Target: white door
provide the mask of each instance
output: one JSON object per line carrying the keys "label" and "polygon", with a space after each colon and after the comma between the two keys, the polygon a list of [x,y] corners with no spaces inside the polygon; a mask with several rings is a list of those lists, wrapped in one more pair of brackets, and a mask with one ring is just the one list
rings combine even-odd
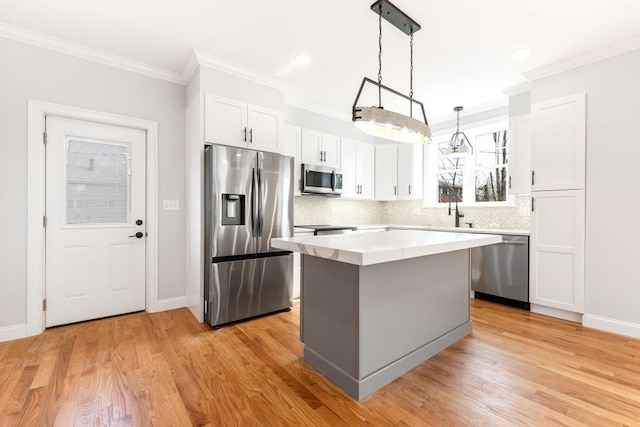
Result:
{"label": "white door", "polygon": [[145,310],[145,152],[146,136],[144,131],[128,128],[49,116],[46,120],[47,143],[46,148],[46,229],[45,294],[47,306],[45,313],[47,327],[141,310]]}
{"label": "white door", "polygon": [[340,168],[340,142],[341,138],[339,136],[328,134],[322,133],[321,141],[322,141],[321,148],[323,152],[323,166],[331,167]]}
{"label": "white door", "polygon": [[321,133],[317,131],[303,128],[301,132],[301,153],[302,163],[305,164],[324,165],[323,158],[324,158],[321,147],[322,146]]}

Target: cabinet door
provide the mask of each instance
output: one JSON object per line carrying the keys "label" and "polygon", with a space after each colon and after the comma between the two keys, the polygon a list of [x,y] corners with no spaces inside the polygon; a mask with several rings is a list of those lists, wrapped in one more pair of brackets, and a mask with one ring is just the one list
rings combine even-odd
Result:
{"label": "cabinet door", "polygon": [[397,194],[399,199],[418,199],[422,198],[422,194],[423,146],[418,144],[399,144],[397,153],[398,159],[398,176],[397,180],[398,188]]}
{"label": "cabinet door", "polygon": [[585,93],[580,93],[574,95],[534,104],[533,103],[531,116],[532,124],[532,153],[531,157],[532,177],[532,191],[575,189],[583,189],[585,182],[585,126],[586,122]]}
{"label": "cabinet door", "polygon": [[508,138],[509,158],[509,194],[529,194],[531,190],[531,164],[530,160],[531,152],[531,129],[530,114],[516,116],[509,119],[509,134]]}
{"label": "cabinet door", "polygon": [[584,313],[585,204],[584,190],[565,190],[558,191],[534,192],[532,200],[530,251],[530,302],[578,313]]}
{"label": "cabinet door", "polygon": [[374,196],[374,147],[372,144],[364,143],[359,143],[357,171],[358,175],[357,181],[360,186],[360,198],[372,200]]}
{"label": "cabinet door", "polygon": [[397,145],[384,145],[380,144],[375,146],[375,165],[374,172],[375,178],[374,182],[375,200],[393,200],[397,199]]}
{"label": "cabinet door", "polygon": [[323,152],[323,165],[330,167],[334,167],[339,168],[341,163],[340,160],[340,137],[334,135],[322,133],[321,142],[322,140],[321,149]]}
{"label": "cabinet door", "polygon": [[301,128],[293,126],[285,126],[285,132],[283,148],[283,154],[294,157],[294,196],[301,195]]}
{"label": "cabinet door", "polygon": [[323,165],[321,154],[321,133],[317,131],[303,128],[301,135],[301,149],[302,163],[307,164]]}
{"label": "cabinet door", "polygon": [[359,189],[359,182],[357,178],[358,170],[358,142],[346,139],[341,140],[341,167],[343,175],[343,190],[342,197],[356,198],[360,198]]}
{"label": "cabinet door", "polygon": [[214,143],[246,148],[247,144],[245,141],[245,130],[247,126],[247,107],[246,103],[217,96],[205,93],[205,142]]}
{"label": "cabinet door", "polygon": [[283,114],[279,111],[248,104],[247,109],[248,135],[247,137],[248,143],[248,148],[258,150],[278,153],[282,153],[282,142]]}

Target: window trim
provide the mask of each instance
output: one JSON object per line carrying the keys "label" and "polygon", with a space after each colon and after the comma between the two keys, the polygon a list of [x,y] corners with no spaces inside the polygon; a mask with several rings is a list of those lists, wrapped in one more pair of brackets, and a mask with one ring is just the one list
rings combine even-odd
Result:
{"label": "window trim", "polygon": [[[425,147],[424,151],[423,198],[423,208],[448,208],[448,202],[438,202],[438,175],[440,171],[438,161],[438,145],[444,142],[448,142],[455,131],[454,127],[434,133],[430,143]],[[475,187],[476,169],[487,169],[475,167],[475,153],[473,160],[473,166],[464,166],[463,175],[472,175],[467,183],[467,178],[463,178],[463,193],[463,201],[457,204],[462,207],[503,207],[514,206],[515,200],[507,189],[507,196],[505,201],[475,202]],[[465,125],[464,131],[473,146],[476,136],[496,131],[509,130],[509,119],[505,116],[500,116],[492,119]],[[507,167],[507,176],[509,176],[511,149],[510,138],[507,142],[507,164],[503,166]],[[464,195],[469,193],[468,188],[473,188],[472,195],[465,199]],[[478,149],[474,144],[474,150]],[[465,162],[466,165],[471,162]]]}

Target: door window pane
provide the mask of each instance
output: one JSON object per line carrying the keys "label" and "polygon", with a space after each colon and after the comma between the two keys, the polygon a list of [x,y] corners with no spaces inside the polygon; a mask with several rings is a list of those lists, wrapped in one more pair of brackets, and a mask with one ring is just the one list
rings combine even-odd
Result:
{"label": "door window pane", "polygon": [[65,155],[66,165],[66,224],[70,225],[85,224],[124,224],[130,222],[130,148],[128,144],[105,142],[90,141],[68,138],[66,142],[66,151]]}

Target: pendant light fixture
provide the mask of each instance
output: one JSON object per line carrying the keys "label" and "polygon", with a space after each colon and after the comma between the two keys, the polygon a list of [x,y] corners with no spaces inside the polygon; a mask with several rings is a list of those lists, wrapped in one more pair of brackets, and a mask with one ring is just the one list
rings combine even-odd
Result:
{"label": "pendant light fixture", "polygon": [[[387,0],[377,0],[370,8],[379,15],[378,60],[378,82],[364,76],[352,108],[352,120],[357,127],[364,132],[374,136],[399,142],[418,143],[426,143],[430,141],[431,133],[424,110],[423,104],[413,98],[413,34],[421,28],[416,22]],[[408,96],[382,84],[382,17],[406,34],[410,36],[410,91]],[[386,91],[409,101],[409,116],[385,109],[382,105],[382,90]],[[358,106],[358,102],[366,83],[377,87],[378,95],[378,106]],[[422,116],[421,120],[413,117],[414,103],[418,106]]]}
{"label": "pendant light fixture", "polygon": [[468,154],[473,155],[473,147],[464,133],[459,131],[459,119],[460,111],[463,110],[463,106],[458,106],[453,108],[457,115],[457,119],[456,132],[452,136],[449,145],[446,150],[446,155],[451,156],[458,156]]}

